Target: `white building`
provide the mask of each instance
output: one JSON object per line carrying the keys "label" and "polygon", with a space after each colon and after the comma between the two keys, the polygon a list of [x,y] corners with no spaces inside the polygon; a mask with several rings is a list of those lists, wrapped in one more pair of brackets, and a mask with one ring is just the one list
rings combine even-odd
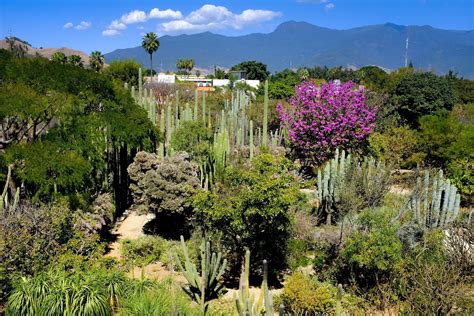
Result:
{"label": "white building", "polygon": [[[159,73],[157,77],[157,82],[159,83],[174,84],[176,80],[176,78],[174,74],[171,74]],[[154,78],[156,78],[155,76]]]}

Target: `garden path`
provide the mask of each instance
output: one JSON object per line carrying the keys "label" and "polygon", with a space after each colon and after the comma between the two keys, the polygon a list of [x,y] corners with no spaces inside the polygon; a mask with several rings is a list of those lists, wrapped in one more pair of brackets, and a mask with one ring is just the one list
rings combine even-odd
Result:
{"label": "garden path", "polygon": [[146,235],[143,232],[143,228],[146,223],[153,218],[145,214],[141,215],[136,212],[132,211],[125,218],[122,222],[120,222],[112,232],[113,234],[117,235],[117,240],[109,245],[110,250],[105,256],[121,259],[120,248],[120,241],[124,239],[138,239],[138,238]]}

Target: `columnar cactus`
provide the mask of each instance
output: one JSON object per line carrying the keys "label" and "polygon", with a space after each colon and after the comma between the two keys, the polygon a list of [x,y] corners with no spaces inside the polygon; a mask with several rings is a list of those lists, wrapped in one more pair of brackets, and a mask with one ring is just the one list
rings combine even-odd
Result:
{"label": "columnar cactus", "polygon": [[267,146],[268,144],[268,80],[265,81],[264,92],[264,107],[263,126],[263,140],[262,144],[263,146]]}
{"label": "columnar cactus", "polygon": [[203,92],[202,95],[202,117],[203,125],[206,126],[206,99],[205,92]]}
{"label": "columnar cactus", "polygon": [[141,104],[142,104],[143,95],[143,91],[142,76],[142,70],[143,69],[139,68],[139,76],[138,80],[139,80],[138,86],[139,90],[138,103]]}
{"label": "columnar cactus", "polygon": [[250,120],[250,124],[249,133],[250,131],[249,140],[249,153],[250,159],[253,159],[254,153],[254,149],[253,132],[253,122],[254,121]]}
{"label": "columnar cactus", "polygon": [[430,185],[430,176],[428,171],[424,172],[423,180],[420,178],[417,179],[417,188],[409,199],[407,206],[413,213],[413,221],[424,228],[443,228],[452,224],[455,220],[459,212],[460,204],[460,195],[457,191],[456,187],[450,183],[450,180],[443,177],[443,172],[441,169]]}
{"label": "columnar cactus", "polygon": [[216,297],[223,286],[219,281],[223,274],[228,260],[222,258],[222,253],[211,253],[210,246],[210,242],[203,240],[200,246],[200,251],[201,267],[199,273],[195,263],[191,262],[183,236],[181,236],[181,246],[184,258],[184,267],[178,256],[175,256],[179,269],[181,270],[189,284],[189,286],[184,288],[187,293],[199,304],[202,313],[205,314],[208,307],[208,302],[211,298]]}
{"label": "columnar cactus", "polygon": [[317,187],[317,195],[320,205],[320,210],[327,214],[326,222],[329,226],[332,223],[335,203],[338,202],[338,193],[340,188],[340,184],[345,174],[347,166],[350,164],[351,157],[349,154],[346,158],[346,152],[343,150],[340,156],[337,148],[335,156],[331,161],[326,164],[323,171],[318,170],[317,179],[318,182]]}
{"label": "columnar cactus", "polygon": [[196,88],[195,92],[194,101],[195,101],[194,108],[194,112],[193,121],[197,122],[198,118],[198,91]]}
{"label": "columnar cactus", "polygon": [[250,251],[246,250],[244,265],[241,274],[239,285],[239,290],[237,294],[234,298],[235,299],[237,311],[240,316],[253,316],[262,315],[262,311],[265,315],[269,316],[274,314],[273,309],[272,297],[268,288],[268,267],[266,259],[263,262],[263,281],[260,290],[260,294],[257,299],[253,296],[250,295],[249,287],[250,259]]}
{"label": "columnar cactus", "polygon": [[[165,136],[165,112],[163,108],[161,109],[160,118],[160,131],[164,138]],[[158,153],[160,158],[163,158],[164,156],[164,140],[159,144],[159,148]]]}

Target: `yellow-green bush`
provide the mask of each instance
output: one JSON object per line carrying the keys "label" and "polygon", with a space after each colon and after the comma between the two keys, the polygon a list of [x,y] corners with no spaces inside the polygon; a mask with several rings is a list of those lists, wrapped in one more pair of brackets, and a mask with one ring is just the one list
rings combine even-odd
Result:
{"label": "yellow-green bush", "polygon": [[284,290],[281,299],[286,309],[295,313],[300,314],[304,312],[311,313],[320,313],[333,311],[336,304],[335,295],[336,297],[336,288],[330,285],[323,283],[318,284],[318,283],[302,273],[296,272],[288,279],[284,287]]}

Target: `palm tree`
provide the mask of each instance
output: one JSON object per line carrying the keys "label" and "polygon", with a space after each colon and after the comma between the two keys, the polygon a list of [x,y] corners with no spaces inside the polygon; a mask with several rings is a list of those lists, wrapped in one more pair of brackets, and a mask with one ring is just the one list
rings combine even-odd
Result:
{"label": "palm tree", "polygon": [[152,62],[152,57],[153,53],[157,51],[160,45],[160,43],[157,36],[154,32],[149,32],[143,37],[142,42],[142,46],[145,50],[150,56],[150,66],[151,72],[153,71]]}
{"label": "palm tree", "polygon": [[91,68],[98,72],[99,71],[103,68],[105,59],[101,52],[99,51],[93,51],[90,56],[89,59],[89,63]]}

